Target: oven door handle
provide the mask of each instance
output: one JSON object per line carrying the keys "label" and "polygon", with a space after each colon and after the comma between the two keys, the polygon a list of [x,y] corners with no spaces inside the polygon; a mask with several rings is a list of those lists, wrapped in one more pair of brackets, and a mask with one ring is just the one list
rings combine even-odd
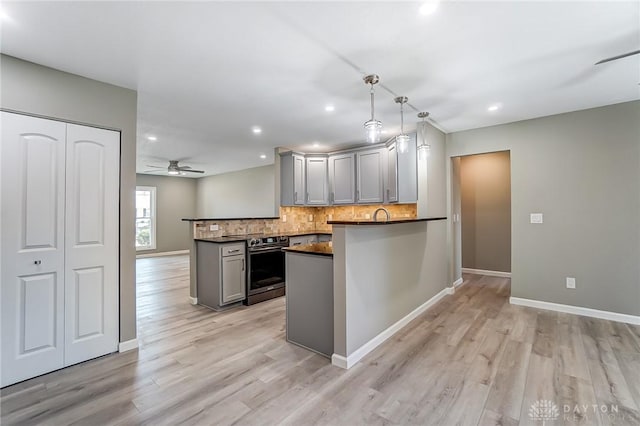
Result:
{"label": "oven door handle", "polygon": [[282,251],[282,248],[280,247],[276,247],[278,248],[272,248],[256,249],[252,249],[248,252],[251,254],[257,254],[262,253],[273,252]]}

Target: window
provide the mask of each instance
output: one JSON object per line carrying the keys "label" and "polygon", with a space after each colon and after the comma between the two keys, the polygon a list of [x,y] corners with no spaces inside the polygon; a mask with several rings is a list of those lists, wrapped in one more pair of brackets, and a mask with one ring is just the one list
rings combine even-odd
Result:
{"label": "window", "polygon": [[156,248],[156,187],[137,186],[136,189],[136,236],[135,240],[136,250],[152,250]]}

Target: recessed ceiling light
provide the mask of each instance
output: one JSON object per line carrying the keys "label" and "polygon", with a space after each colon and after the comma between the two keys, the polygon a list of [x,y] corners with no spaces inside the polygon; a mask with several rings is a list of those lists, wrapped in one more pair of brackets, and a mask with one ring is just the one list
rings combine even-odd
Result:
{"label": "recessed ceiling light", "polygon": [[316,148],[320,146],[321,145],[317,142],[315,142],[311,145],[315,148]]}
{"label": "recessed ceiling light", "polygon": [[325,111],[330,112],[336,111],[335,110],[335,106],[333,105],[326,105],[325,107]]}
{"label": "recessed ceiling light", "polygon": [[155,136],[150,135],[146,137],[148,138],[147,139],[150,141],[157,141],[157,137]]}
{"label": "recessed ceiling light", "polygon": [[419,9],[419,13],[422,15],[430,15],[434,13],[438,8],[439,4],[439,0],[431,0],[422,4],[420,8]]}
{"label": "recessed ceiling light", "polygon": [[268,157],[264,154],[260,154],[260,158],[262,159],[266,159]]}
{"label": "recessed ceiling light", "polygon": [[259,134],[263,131],[262,130],[260,127],[256,126],[255,126],[252,128],[252,132],[255,134]]}
{"label": "recessed ceiling light", "polygon": [[488,107],[488,111],[490,112],[494,112],[500,109],[501,108],[501,104],[493,104]]}

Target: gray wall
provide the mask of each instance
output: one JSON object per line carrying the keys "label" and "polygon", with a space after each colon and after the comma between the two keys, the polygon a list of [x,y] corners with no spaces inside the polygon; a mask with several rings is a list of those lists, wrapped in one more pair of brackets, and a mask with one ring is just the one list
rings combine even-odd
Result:
{"label": "gray wall", "polygon": [[253,217],[273,217],[276,211],[275,198],[275,165],[270,165],[206,177],[198,179],[197,188],[197,202],[196,213],[199,218],[230,218]]}
{"label": "gray wall", "polygon": [[333,225],[334,274],[334,352],[347,358],[376,336],[419,307],[448,286],[446,243],[446,220],[427,222],[418,222],[378,226],[357,226]]}
{"label": "gray wall", "polygon": [[120,201],[120,342],[136,338],[135,248],[134,212],[136,140],[137,92],[27,62],[2,54],[0,63],[1,79],[1,91],[0,106],[5,109],[63,120],[121,130]]}
{"label": "gray wall", "polygon": [[508,151],[460,157],[462,250],[462,267],[476,269],[507,272],[511,272],[511,198],[510,175],[510,156]]}
{"label": "gray wall", "polygon": [[182,218],[194,218],[196,213],[196,197],[197,179],[167,176],[160,176],[136,174],[136,186],[149,186],[156,187],[156,250],[150,250],[138,251],[138,254],[144,254],[186,250],[191,248],[192,239],[189,234],[190,223],[181,221]]}
{"label": "gray wall", "polygon": [[[640,101],[630,102],[503,125],[455,133],[447,135],[447,153],[449,157],[506,150],[511,152],[512,218],[512,296],[585,307],[633,315],[640,315]],[[529,213],[544,213],[544,224],[529,224]],[[577,278],[577,289],[565,289],[565,280],[568,276]]]}

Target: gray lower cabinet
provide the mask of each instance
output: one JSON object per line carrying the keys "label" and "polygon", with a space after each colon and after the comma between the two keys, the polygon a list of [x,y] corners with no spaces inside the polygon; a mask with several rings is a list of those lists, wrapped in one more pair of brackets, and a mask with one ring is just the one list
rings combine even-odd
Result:
{"label": "gray lower cabinet", "polygon": [[215,310],[219,310],[244,300],[246,296],[246,251],[244,242],[223,244],[201,241],[196,241],[197,294],[198,304],[206,306]]}
{"label": "gray lower cabinet", "polygon": [[222,257],[221,305],[243,300],[245,298],[246,284],[245,255],[241,255],[237,256]]}
{"label": "gray lower cabinet", "polygon": [[327,256],[287,252],[286,257],[286,335],[288,341],[329,357],[333,354],[334,347],[333,312],[333,257]]}
{"label": "gray lower cabinet", "polygon": [[386,147],[367,150],[356,152],[357,187],[356,194],[356,202],[364,204],[381,203],[384,201],[383,186],[384,157],[386,153]]}

